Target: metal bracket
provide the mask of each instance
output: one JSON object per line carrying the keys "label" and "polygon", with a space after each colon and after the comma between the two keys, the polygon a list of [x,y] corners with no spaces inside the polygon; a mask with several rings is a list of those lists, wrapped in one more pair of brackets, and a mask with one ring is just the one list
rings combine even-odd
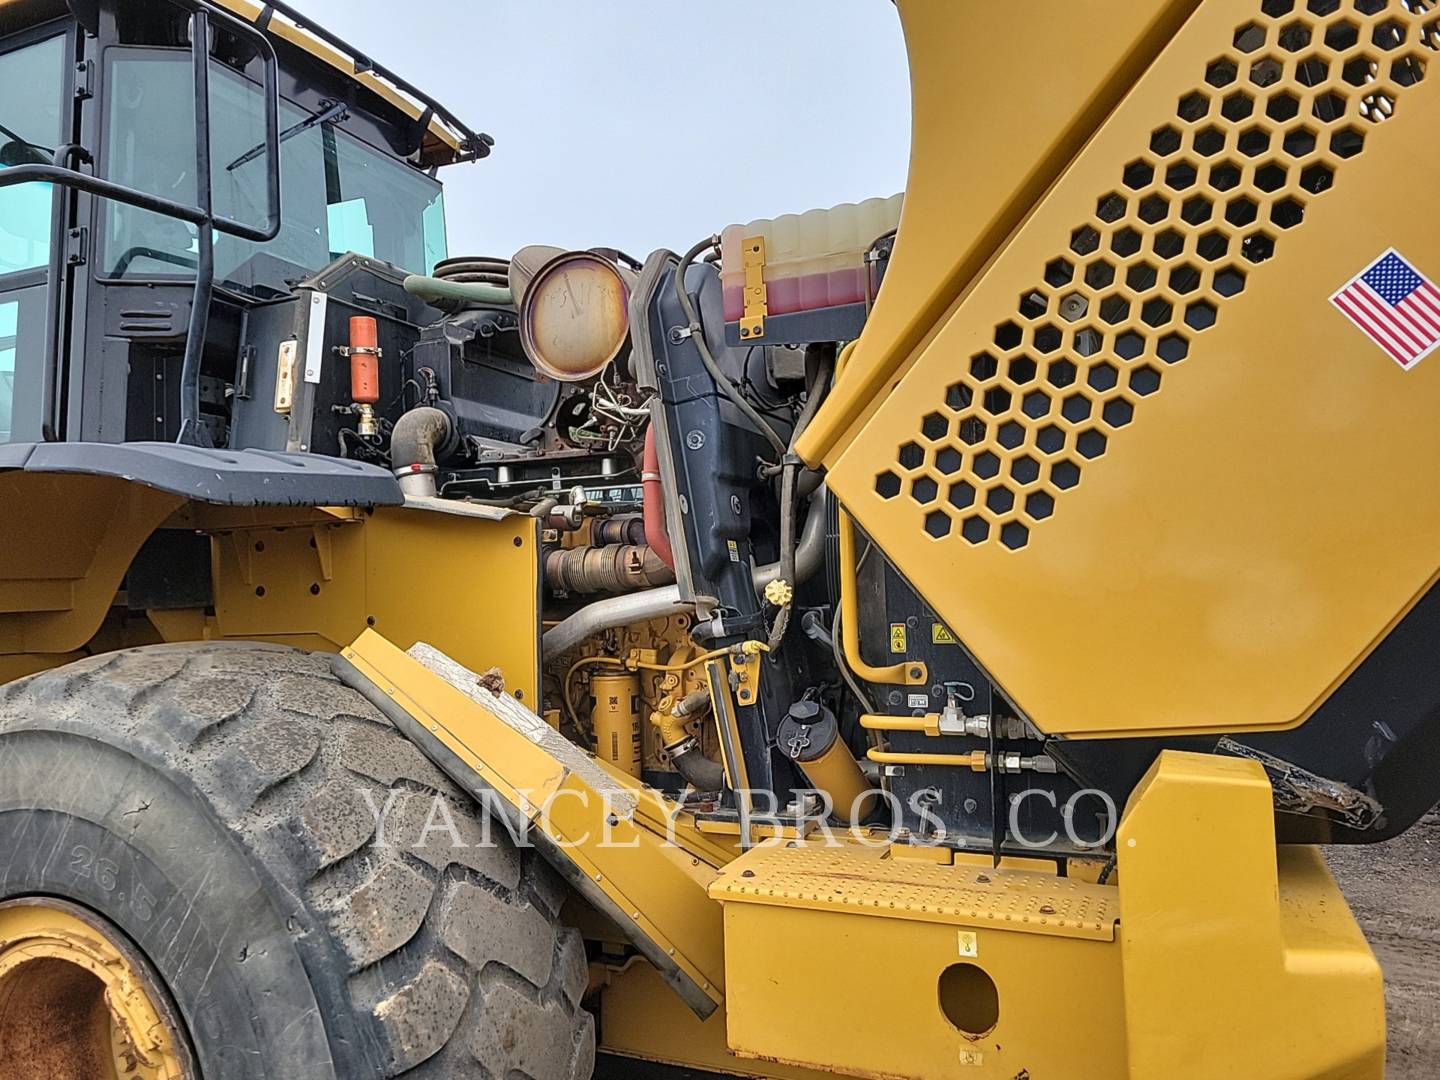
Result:
{"label": "metal bracket", "polygon": [[768,313],[768,296],[764,278],[764,270],[766,263],[766,245],[763,236],[752,236],[743,239],[744,295],[744,309],[740,324],[740,335],[742,339],[751,340],[764,337],[765,332],[765,319]]}
{"label": "metal bracket", "polygon": [[73,97],[77,100],[88,100],[94,96],[94,88],[95,62],[90,59],[84,59],[75,64]]}
{"label": "metal bracket", "polygon": [[87,262],[88,230],[81,225],[68,230],[66,234],[65,259],[67,266],[76,267],[83,265]]}
{"label": "metal bracket", "polygon": [[333,525],[313,526],[312,531],[311,543],[316,553],[321,580],[328,582],[334,580],[334,570],[333,549],[331,540]]}
{"label": "metal bracket", "polygon": [[744,706],[754,705],[758,699],[761,665],[761,653],[732,653],[729,659],[731,684],[737,704]]}

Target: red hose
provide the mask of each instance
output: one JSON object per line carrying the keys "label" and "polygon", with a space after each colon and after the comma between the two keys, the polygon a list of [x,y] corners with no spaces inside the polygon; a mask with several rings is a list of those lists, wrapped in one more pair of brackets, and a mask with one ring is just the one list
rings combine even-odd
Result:
{"label": "red hose", "polygon": [[643,505],[643,519],[646,542],[666,565],[673,570],[675,565],[673,553],[666,527],[666,514],[653,425],[647,427],[645,436],[642,467]]}

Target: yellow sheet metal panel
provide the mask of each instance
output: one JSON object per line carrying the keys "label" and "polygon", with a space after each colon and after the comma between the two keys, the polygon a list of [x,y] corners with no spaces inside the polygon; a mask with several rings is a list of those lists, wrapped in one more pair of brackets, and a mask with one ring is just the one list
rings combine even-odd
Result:
{"label": "yellow sheet metal panel", "polygon": [[1391,246],[1440,278],[1440,218],[1417,211],[1408,194],[1440,185],[1440,95],[1434,17],[1397,5],[1315,4],[1212,0],[1201,7],[950,317],[830,472],[831,488],[1026,714],[1049,733],[1095,734],[1279,728],[1299,724],[1436,578],[1440,504],[1426,497],[1440,453],[1440,361],[1403,369],[1333,307],[1329,297]]}
{"label": "yellow sheet metal panel", "polygon": [[[1120,948],[1112,936],[1118,914],[1114,888],[1073,882],[1040,873],[971,865],[948,866],[889,857],[888,849],[789,847],[782,842],[750,851],[728,866],[711,890],[725,905],[728,1043],[739,1055],[857,1076],[934,1080],[939,1077],[999,1078],[1061,1076],[1071,1080],[1111,1080],[1126,1074]],[[884,1003],[880,1012],[853,1008],[859,1002]]]}
{"label": "yellow sheet metal panel", "polygon": [[424,639],[475,670],[499,669],[508,691],[529,705],[538,704],[538,566],[534,520],[522,514],[496,519],[406,507],[377,509],[373,515],[354,515],[313,524],[224,528],[224,520],[206,514],[204,521],[215,529],[212,558],[216,619],[213,637],[275,641],[337,650],[370,625],[406,647]]}
{"label": "yellow sheet metal panel", "polygon": [[[0,475],[0,567],[0,655],[66,653],[83,648],[100,627],[112,607],[134,555],[155,529],[183,504],[183,498],[114,477],[10,471]],[[20,669],[32,661],[19,661]]]}
{"label": "yellow sheet metal panel", "polygon": [[727,1046],[725,1014],[718,1012],[702,1022],[684,1005],[649,963],[634,957],[621,971],[606,972],[600,999],[599,1048],[606,1052],[644,1060],[767,1080],[835,1080],[846,1076],[832,1071],[821,1072],[771,1062],[737,1057]]}
{"label": "yellow sheet metal panel", "polygon": [[812,463],[833,461],[837,441],[913,360],[916,346],[1070,161],[1098,123],[1130,87],[1138,73],[1194,7],[1198,0],[1090,0],[1082,5],[1059,0],[1022,4],[961,0],[900,0],[899,6],[909,60],[912,94],[912,147],[904,210],[892,262],[856,354],[799,445],[800,454]]}
{"label": "yellow sheet metal panel", "polygon": [[1205,1080],[1220,1076],[1264,1077],[1268,1080],[1380,1080],[1384,1070],[1384,1006],[1380,969],[1316,848],[1287,847],[1275,849],[1270,786],[1258,763],[1166,751],[1142,781],[1126,809],[1118,834],[1119,880],[1126,914],[1120,926],[1131,1076]]}

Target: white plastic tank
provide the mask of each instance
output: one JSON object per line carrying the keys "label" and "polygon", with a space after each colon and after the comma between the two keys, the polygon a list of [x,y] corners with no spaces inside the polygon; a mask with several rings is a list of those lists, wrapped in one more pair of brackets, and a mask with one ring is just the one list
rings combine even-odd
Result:
{"label": "white plastic tank", "polygon": [[886,198],[873,198],[865,201],[732,225],[722,231],[721,271],[726,321],[738,321],[743,313],[745,276],[741,242],[748,237],[761,236],[766,242],[766,262],[763,275],[767,288],[767,311],[774,315],[860,302],[866,299],[864,256],[875,240],[898,227],[903,198],[902,193]]}

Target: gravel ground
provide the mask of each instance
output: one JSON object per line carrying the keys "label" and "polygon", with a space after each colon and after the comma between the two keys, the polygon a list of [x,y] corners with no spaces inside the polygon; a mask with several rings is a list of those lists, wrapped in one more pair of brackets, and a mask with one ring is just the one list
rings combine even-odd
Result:
{"label": "gravel ground", "polygon": [[1433,1080],[1440,1075],[1440,812],[1433,811],[1403,835],[1389,843],[1360,847],[1327,848],[1327,858],[1384,970],[1389,1040],[1387,1080]]}

